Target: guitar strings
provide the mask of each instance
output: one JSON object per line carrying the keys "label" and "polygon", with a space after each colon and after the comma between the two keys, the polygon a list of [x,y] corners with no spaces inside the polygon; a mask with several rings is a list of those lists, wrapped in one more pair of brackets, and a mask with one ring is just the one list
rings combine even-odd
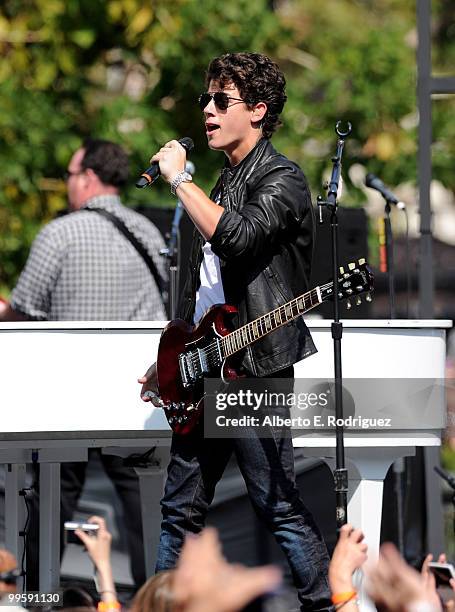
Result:
{"label": "guitar strings", "polygon": [[[266,315],[262,315],[262,316],[225,336],[220,340],[224,340],[233,334],[237,334],[237,336],[241,334],[240,330],[247,328],[257,321],[259,321],[266,316],[270,316],[275,312],[279,312],[281,318],[281,311],[284,310],[284,314],[286,317],[286,312],[285,310],[286,306],[291,305],[291,313],[295,302],[298,310],[297,300],[304,298],[303,299],[305,305],[305,296],[309,294],[309,298],[313,294],[317,295],[316,289],[314,289],[309,292],[298,297],[272,311]],[[211,342],[205,349],[205,355],[209,358],[218,352],[218,348],[216,342]],[[273,331],[289,321],[286,320],[276,327],[266,331],[262,336]],[[313,304],[303,312],[298,314],[303,314],[318,305],[320,303],[318,302]],[[194,367],[198,362],[198,358],[195,354],[191,359]],[[328,283],[319,287],[322,289],[326,289],[333,283]],[[230,353],[224,356],[228,357],[238,351],[234,351],[234,353]],[[295,316],[291,317],[295,319]]]}
{"label": "guitar strings", "polygon": [[[284,313],[286,317],[285,307],[291,304],[291,314],[294,301],[298,310],[297,300],[302,299],[305,307],[305,297],[307,294],[310,299],[314,293],[317,298],[317,290],[314,289],[294,299],[272,311],[266,315],[259,317],[253,321],[248,323],[240,328],[221,338],[222,341],[234,334],[241,334],[240,330],[244,329],[267,316],[269,316],[278,311],[281,319],[281,310],[284,309]],[[203,349],[208,360],[218,352],[218,347],[216,342],[212,342]],[[198,365],[198,357],[194,352],[190,359],[194,368]],[[328,288],[334,283],[330,282],[319,287],[322,291]],[[319,301],[317,303],[313,304],[303,312],[298,314],[303,314],[318,305]],[[278,326],[267,331],[265,335],[276,329],[289,321],[285,321]],[[238,351],[234,351],[234,353],[229,353],[226,357],[230,356]],[[245,333],[248,333],[247,328]]]}

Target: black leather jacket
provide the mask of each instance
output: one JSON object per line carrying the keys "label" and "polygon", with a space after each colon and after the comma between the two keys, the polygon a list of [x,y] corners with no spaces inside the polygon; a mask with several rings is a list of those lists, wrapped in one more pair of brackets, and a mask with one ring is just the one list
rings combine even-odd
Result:
{"label": "black leather jacket", "polygon": [[[239,164],[232,168],[227,163],[210,197],[220,196],[220,203],[225,209],[210,241],[212,250],[219,258],[226,303],[236,306],[239,311],[235,326],[243,325],[272,310],[308,290],[313,247],[314,216],[309,189],[304,175],[298,166],[276,151],[270,142],[264,137]],[[314,353],[316,349],[303,319],[300,317],[269,334],[248,347],[241,361],[242,366],[253,376],[266,376],[283,369]],[[179,316],[190,323],[193,319],[204,238],[195,230],[189,265],[190,267],[180,306]]]}

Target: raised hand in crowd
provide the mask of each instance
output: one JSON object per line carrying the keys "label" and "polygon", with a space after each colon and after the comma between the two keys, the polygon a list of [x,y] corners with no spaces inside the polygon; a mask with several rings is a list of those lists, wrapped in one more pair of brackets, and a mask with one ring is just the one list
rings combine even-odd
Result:
{"label": "raised hand in crowd", "polygon": [[106,527],[105,520],[98,516],[91,516],[87,522],[99,525],[96,535],[91,535],[79,529],[74,532],[83,543],[89,556],[93,562],[97,573],[97,586],[102,602],[104,602],[114,609],[121,607],[117,602],[117,595],[112,571],[111,558],[111,548],[112,536]]}
{"label": "raised hand in crowd", "polygon": [[175,601],[179,612],[235,612],[242,609],[245,605],[261,595],[272,591],[278,587],[281,581],[281,574],[278,568],[271,566],[267,566],[256,568],[248,568],[238,564],[229,564],[223,556],[216,530],[207,527],[200,535],[187,537],[181,552],[175,572],[173,583]]}
{"label": "raised hand in crowd", "polygon": [[329,568],[328,578],[332,594],[332,600],[337,610],[343,608],[344,612],[354,612],[358,609],[357,602],[357,593],[353,581],[353,573],[364,564],[367,558],[367,545],[364,541],[364,535],[361,530],[355,529],[349,524],[341,526],[338,542],[333,553]]}
{"label": "raised hand in crowd", "polygon": [[435,587],[434,578],[430,577],[427,571],[424,576],[407,564],[393,544],[387,543],[381,546],[379,558],[377,564],[367,570],[368,579],[367,586],[367,592],[375,603],[384,607],[391,612],[441,612],[443,608]]}
{"label": "raised hand in crowd", "polygon": [[[442,587],[438,590],[435,576],[431,571],[429,565],[433,559],[433,554],[428,554],[423,562],[421,570],[421,574],[428,588],[429,589],[433,589],[440,597],[443,601],[444,610],[455,611],[455,579],[450,579],[448,587]],[[447,563],[447,558],[445,553],[439,554],[438,563]]]}

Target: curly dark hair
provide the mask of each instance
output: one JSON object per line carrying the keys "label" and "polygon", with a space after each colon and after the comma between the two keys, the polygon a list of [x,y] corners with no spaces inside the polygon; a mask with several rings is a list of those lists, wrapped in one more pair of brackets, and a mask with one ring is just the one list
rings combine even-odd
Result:
{"label": "curly dark hair", "polygon": [[87,138],[82,145],[85,152],[81,164],[82,169],[91,168],[102,182],[107,185],[111,185],[120,188],[127,184],[129,171],[128,164],[128,154],[117,144],[107,140]]}
{"label": "curly dark hair", "polygon": [[276,63],[263,54],[247,52],[225,54],[212,60],[209,65],[206,74],[206,87],[212,81],[217,82],[222,88],[231,82],[235,85],[249,108],[260,102],[266,103],[267,111],[262,123],[263,135],[269,139],[280,124],[279,115],[282,111],[287,98],[285,91],[286,80],[283,74]]}

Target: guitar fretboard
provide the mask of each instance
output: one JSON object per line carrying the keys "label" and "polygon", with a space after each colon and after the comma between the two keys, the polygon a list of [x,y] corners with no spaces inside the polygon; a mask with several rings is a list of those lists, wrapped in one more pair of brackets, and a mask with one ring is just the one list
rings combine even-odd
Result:
{"label": "guitar fretboard", "polygon": [[271,332],[310,310],[322,302],[321,294],[319,286],[277,308],[274,310],[252,321],[223,337],[221,341],[224,357],[228,357],[241,350]]}

